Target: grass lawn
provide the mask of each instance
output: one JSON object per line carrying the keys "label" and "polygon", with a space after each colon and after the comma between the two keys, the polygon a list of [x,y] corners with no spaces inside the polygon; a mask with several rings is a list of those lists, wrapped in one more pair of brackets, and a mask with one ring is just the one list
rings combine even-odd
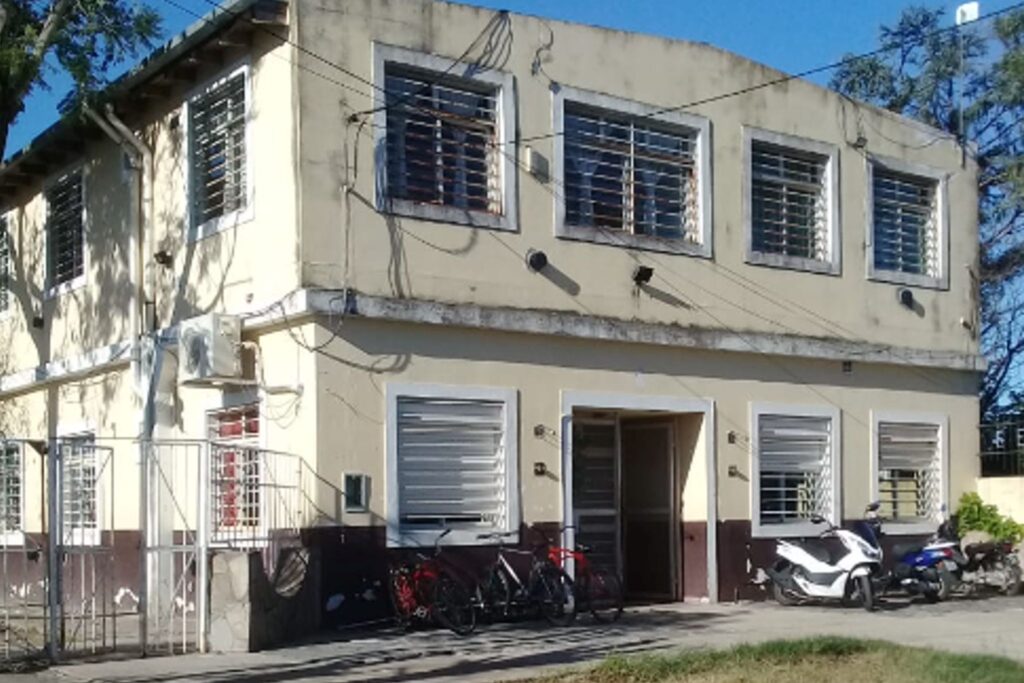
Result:
{"label": "grass lawn", "polygon": [[534,679],[533,683],[827,683],[1024,683],[1024,666],[1004,658],[973,655],[958,655],[924,649],[904,647],[884,642],[825,637],[809,639],[774,641],[756,645],[743,645],[728,650],[696,651],[674,654],[627,657],[613,656],[591,670]]}

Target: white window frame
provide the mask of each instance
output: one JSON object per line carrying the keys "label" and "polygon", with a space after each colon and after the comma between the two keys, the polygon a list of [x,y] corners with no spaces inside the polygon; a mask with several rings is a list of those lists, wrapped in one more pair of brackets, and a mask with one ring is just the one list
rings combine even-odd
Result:
{"label": "white window frame", "polygon": [[0,529],[0,543],[4,546],[23,546],[25,539],[26,510],[25,463],[25,443],[20,441],[6,441],[0,440],[0,448],[7,446],[14,446],[17,450],[19,457],[18,467],[19,471],[19,502],[20,528],[11,530],[4,527]]}
{"label": "white window frame", "polygon": [[93,448],[94,466],[97,476],[94,488],[96,517],[96,527],[92,529],[82,528],[67,528],[63,515],[64,494],[63,489],[63,462],[61,466],[59,476],[61,491],[61,508],[57,511],[61,516],[61,540],[63,544],[73,546],[100,546],[106,512],[104,504],[106,500],[104,478],[105,469],[99,459],[100,452],[107,452],[97,446],[98,434],[94,423],[88,421],[59,423],[56,434],[58,440],[89,436],[93,438]]}
{"label": "white window frame", "polygon": [[[935,168],[894,158],[877,155],[868,155],[865,160],[866,168],[866,260],[867,278],[874,281],[932,289],[949,290],[949,218],[948,173]],[[934,276],[879,269],[875,268],[874,249],[874,170],[877,165],[899,173],[936,181],[936,236],[939,261],[939,276]]]}
{"label": "white window frame", "polygon": [[7,271],[8,273],[6,287],[7,307],[0,310],[0,322],[10,317],[14,308],[13,277],[14,264],[13,241],[13,237],[11,231],[11,222],[15,212],[10,210],[6,211],[0,211],[0,240],[6,240],[7,256]]}
{"label": "white window frame", "polygon": [[[250,60],[246,58],[226,69],[202,85],[189,92],[182,109],[182,128],[187,142],[186,185],[186,228],[189,242],[195,242],[252,221],[254,217],[254,150],[252,124],[253,93],[252,88],[252,71]],[[245,165],[246,181],[245,206],[199,224],[195,223],[193,187],[194,151],[191,121],[193,103],[199,98],[227,82],[239,74],[244,74],[245,106]]]}
{"label": "white window frame", "polygon": [[[375,179],[375,205],[379,212],[439,222],[510,231],[518,231],[518,178],[515,147],[516,113],[515,80],[511,73],[489,69],[443,57],[373,41],[372,47],[374,95],[373,102],[374,154],[376,166]],[[387,124],[385,67],[388,62],[404,65],[481,83],[494,87],[497,112],[498,153],[503,156],[499,165],[501,180],[502,214],[498,215],[446,206],[431,205],[389,197],[387,189]]]}
{"label": "white window frame", "polygon": [[[743,135],[742,207],[744,227],[745,259],[747,264],[841,276],[842,258],[839,170],[839,149],[836,145],[808,138],[786,134],[745,125],[742,129]],[[827,259],[821,260],[754,250],[753,219],[753,142],[758,142],[826,157],[824,184],[827,197],[826,228],[825,232],[828,243]]]}
{"label": "white window frame", "polygon": [[949,421],[948,415],[932,412],[906,411],[872,411],[871,412],[871,460],[870,501],[879,500],[879,476],[880,472],[879,453],[879,423],[918,423],[933,424],[939,428],[940,488],[940,508],[934,519],[918,522],[894,522],[883,519],[883,533],[894,535],[917,535],[934,533],[937,525],[942,521],[942,509],[948,509],[949,501],[949,458],[948,439]]}
{"label": "white window frame", "polygon": [[834,406],[769,403],[756,402],[750,404],[750,497],[752,538],[772,538],[816,536],[826,529],[823,525],[816,525],[809,522],[793,524],[762,524],[760,518],[760,484],[759,423],[762,415],[784,415],[796,417],[826,417],[832,420],[832,460],[831,465],[832,509],[826,519],[837,527],[841,522],[842,502],[841,470],[842,462],[842,435],[841,412]]}
{"label": "white window frame", "polygon": [[[45,269],[45,287],[44,300],[52,299],[81,288],[86,284],[89,272],[90,262],[88,246],[90,229],[89,230],[88,190],[89,180],[88,165],[78,162],[55,174],[45,183],[41,197],[45,210],[45,219],[43,224]],[[52,284],[53,278],[50,263],[50,251],[51,245],[49,220],[50,216],[50,209],[47,194],[51,188],[64,178],[77,173],[81,177],[82,226],[82,274],[72,280],[56,285]]]}
{"label": "white window frame", "polygon": [[[263,391],[247,389],[239,392],[221,392],[218,402],[204,410],[202,427],[205,439],[212,444],[230,444],[231,440],[210,439],[210,420],[220,413],[256,406],[258,410],[259,433],[254,445],[247,446],[256,449],[262,454],[267,451],[267,437],[266,408]],[[209,525],[209,538],[211,546],[240,548],[245,547],[261,547],[268,544],[266,524],[270,515],[266,507],[268,503],[265,493],[261,490],[258,524],[251,527],[242,527],[237,531],[217,526],[215,510],[211,508],[208,513]],[[211,447],[207,464],[207,484],[211,504],[214,500],[215,494],[212,478],[213,454]],[[265,464],[260,462],[260,484],[262,490],[265,475]]]}
{"label": "white window frame", "polygon": [[[563,189],[554,193],[554,212],[555,234],[559,238],[667,253],[680,254],[709,258],[713,256],[711,145],[711,124],[708,118],[679,111],[667,111],[663,108],[601,93],[565,86],[552,88],[554,141],[553,178]],[[648,119],[671,127],[685,129],[695,134],[695,169],[697,176],[699,244],[688,243],[682,238],[665,238],[649,235],[637,235],[622,231],[585,226],[574,226],[566,223],[566,202],[564,188],[566,166],[565,153],[565,109],[567,101],[606,110],[610,113]]]}
{"label": "white window frame", "polygon": [[[385,443],[386,449],[386,473],[385,482],[387,547],[428,547],[434,544],[440,534],[435,530],[402,530],[399,519],[399,497],[397,492],[398,470],[398,398],[437,398],[461,400],[499,401],[504,403],[505,455],[506,459],[506,529],[496,529],[513,535],[503,540],[511,545],[517,543],[520,521],[518,419],[518,390],[510,388],[434,384],[387,383],[385,387],[386,399]],[[499,543],[495,539],[480,540],[476,531],[454,530],[440,541],[442,545],[486,545]]]}

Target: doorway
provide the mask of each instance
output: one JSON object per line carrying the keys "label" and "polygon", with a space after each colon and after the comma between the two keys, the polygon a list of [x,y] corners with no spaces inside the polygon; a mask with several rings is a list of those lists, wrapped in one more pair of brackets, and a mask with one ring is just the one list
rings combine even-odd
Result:
{"label": "doorway", "polygon": [[623,579],[627,599],[646,601],[672,600],[678,597],[679,537],[672,531],[678,527],[678,511],[673,502],[678,488],[675,464],[674,441],[675,424],[671,418],[620,413],[582,412],[573,419],[572,485],[573,525],[577,542],[592,547],[591,558],[596,566],[614,568]]}

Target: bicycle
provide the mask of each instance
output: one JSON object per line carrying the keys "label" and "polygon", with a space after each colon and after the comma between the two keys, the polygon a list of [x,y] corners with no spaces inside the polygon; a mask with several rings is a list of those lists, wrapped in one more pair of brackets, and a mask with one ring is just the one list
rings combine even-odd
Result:
{"label": "bicycle", "polygon": [[[569,559],[573,560],[575,579],[574,585],[578,611],[589,611],[596,622],[604,623],[615,622],[621,617],[624,607],[624,600],[621,582],[616,573],[603,568],[594,568],[587,554],[593,551],[592,547],[577,542],[575,549],[562,547],[549,538],[548,560],[562,569]],[[571,527],[561,528],[562,534]]]}
{"label": "bicycle", "polygon": [[476,628],[476,612],[473,597],[462,582],[450,571],[441,565],[440,557],[442,552],[440,543],[452,530],[447,528],[435,541],[433,556],[426,556],[417,552],[417,563],[407,563],[390,567],[388,587],[392,605],[398,625],[407,631],[417,622],[426,623],[431,621],[461,636],[470,635]]}
{"label": "bicycle", "polygon": [[[550,561],[545,553],[540,553],[541,547],[532,551],[506,548],[504,544],[505,540],[516,535],[515,532],[497,532],[477,535],[479,540],[498,540],[497,560],[487,569],[484,579],[477,586],[477,600],[482,611],[488,615],[506,618],[537,612],[553,626],[567,626],[573,622],[576,616],[575,596],[572,579],[561,568]],[[530,571],[525,580],[521,578],[509,561],[510,555],[529,556],[531,561]]]}

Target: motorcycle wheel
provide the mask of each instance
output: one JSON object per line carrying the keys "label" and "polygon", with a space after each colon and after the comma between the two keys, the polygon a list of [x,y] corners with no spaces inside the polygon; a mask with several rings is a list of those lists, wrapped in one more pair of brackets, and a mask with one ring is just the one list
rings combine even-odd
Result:
{"label": "motorcycle wheel", "polygon": [[955,578],[951,572],[944,567],[939,567],[938,571],[940,587],[936,597],[940,602],[949,599],[955,583]]}
{"label": "motorcycle wheel", "polygon": [[782,606],[792,606],[798,603],[799,600],[777,583],[773,583],[773,596],[777,603]]}
{"label": "motorcycle wheel", "polygon": [[875,598],[871,581],[870,576],[862,575],[855,578],[855,589],[859,600],[862,607],[869,612],[875,610]]}
{"label": "motorcycle wheel", "polygon": [[1006,568],[1007,580],[1003,588],[1004,595],[1009,596],[1015,596],[1021,593],[1022,585],[1022,575],[1021,568],[1015,565],[1011,565]]}

